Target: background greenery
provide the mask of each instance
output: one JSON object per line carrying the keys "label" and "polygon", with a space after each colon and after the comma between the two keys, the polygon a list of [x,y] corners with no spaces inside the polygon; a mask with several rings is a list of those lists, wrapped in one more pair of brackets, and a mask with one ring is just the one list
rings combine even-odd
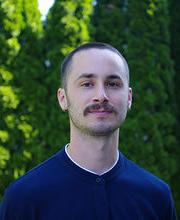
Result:
{"label": "background greenery", "polygon": [[124,125],[121,129],[120,142],[120,149],[131,159],[169,183],[172,189],[178,214],[180,214],[180,188],[178,184],[180,180],[179,158],[180,152],[179,145],[180,141],[179,130],[180,115],[179,111],[180,103],[179,78],[180,70],[180,2],[176,0],[101,0],[97,1],[89,0],[64,1],[56,0],[49,12],[46,20],[42,22],[38,7],[37,0],[0,0],[0,136],[0,198],[2,198],[5,188],[14,180],[59,150],[69,139],[69,127],[68,116],[60,111],[56,97],[56,92],[60,84],[60,64],[65,55],[78,45],[91,41],[100,41],[109,43],[118,48],[127,59],[130,67],[131,83],[134,93],[132,108]]}

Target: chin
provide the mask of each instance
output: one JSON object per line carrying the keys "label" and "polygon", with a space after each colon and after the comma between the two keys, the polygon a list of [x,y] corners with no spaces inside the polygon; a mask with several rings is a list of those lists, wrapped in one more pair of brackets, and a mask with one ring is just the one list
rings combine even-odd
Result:
{"label": "chin", "polygon": [[91,135],[92,136],[108,136],[115,132],[119,127],[119,126],[120,125],[116,126],[111,127],[111,126],[106,127],[100,126],[102,127],[95,127],[87,128],[86,130],[87,134]]}

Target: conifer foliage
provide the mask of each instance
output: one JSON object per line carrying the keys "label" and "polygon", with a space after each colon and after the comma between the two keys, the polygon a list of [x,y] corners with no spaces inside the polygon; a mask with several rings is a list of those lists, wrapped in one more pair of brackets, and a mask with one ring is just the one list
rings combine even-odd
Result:
{"label": "conifer foliage", "polygon": [[117,48],[122,52],[124,52],[126,48],[127,44],[126,43],[126,37],[128,21],[127,16],[127,2],[125,1],[114,0],[110,1],[102,0],[100,0],[96,2],[92,19],[93,25],[92,37],[95,41],[99,41],[103,42],[108,43],[115,46]]}
{"label": "conifer foliage", "polygon": [[[176,117],[175,132],[178,143],[178,144],[175,150],[176,158],[178,162],[180,161],[180,147],[179,149],[180,143],[180,92],[179,88],[180,82],[180,61],[179,63],[180,57],[180,12],[179,14],[180,8],[180,1],[176,0],[171,0],[169,3],[170,8],[171,22],[170,28],[171,38],[171,51],[174,62],[175,74],[175,91],[174,95],[176,103],[176,109],[175,113]],[[180,179],[180,163],[179,163],[177,165],[177,172],[176,172],[172,181],[173,186],[176,193],[176,198],[179,203],[180,193],[180,189],[179,185]],[[177,211],[180,216],[180,206],[177,206]]]}
{"label": "conifer foliage", "polygon": [[[25,173],[30,167],[32,157],[31,152],[30,145],[33,141],[33,137],[35,136],[36,132],[32,125],[33,123],[29,114],[32,108],[31,104],[28,101],[29,93],[23,88],[26,83],[26,88],[33,85],[28,84],[28,77],[30,78],[29,74],[33,72],[31,64],[32,64],[32,56],[28,63],[25,57],[29,56],[27,48],[31,47],[33,42],[32,37],[42,30],[40,20],[40,14],[38,10],[36,1],[27,1],[15,0],[17,1],[0,0],[0,43],[1,47],[0,52],[0,110],[1,114],[0,121],[0,182],[1,197],[6,186],[14,179]],[[37,68],[33,71],[37,72]],[[25,35],[29,37],[24,38]],[[21,66],[17,63],[21,63]],[[27,95],[25,100],[25,94]]]}
{"label": "conifer foliage", "polygon": [[134,151],[134,157],[147,168],[149,169],[159,176],[170,182],[170,180],[175,171],[175,161],[173,153],[176,146],[176,141],[173,135],[175,118],[172,110],[174,106],[173,100],[174,88],[174,72],[170,52],[169,21],[168,6],[167,1],[159,1],[151,0],[146,2],[142,1],[129,1],[128,10],[129,17],[128,38],[127,40],[128,44],[127,58],[129,62],[134,90],[134,107],[131,121],[127,127],[131,127],[130,137],[126,141],[126,146],[128,146],[128,151]]}

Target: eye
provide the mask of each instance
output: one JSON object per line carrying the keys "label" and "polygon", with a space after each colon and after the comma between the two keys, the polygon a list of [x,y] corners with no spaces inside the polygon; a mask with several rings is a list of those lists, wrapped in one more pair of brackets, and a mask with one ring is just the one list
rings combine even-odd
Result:
{"label": "eye", "polygon": [[114,82],[108,82],[107,85],[111,87],[117,86],[118,85]]}
{"label": "eye", "polygon": [[106,84],[107,87],[116,88],[121,87],[121,82],[117,81],[110,81],[106,82]]}
{"label": "eye", "polygon": [[82,84],[81,82],[81,87],[85,87],[88,88],[93,86],[93,83],[91,82],[83,82]]}

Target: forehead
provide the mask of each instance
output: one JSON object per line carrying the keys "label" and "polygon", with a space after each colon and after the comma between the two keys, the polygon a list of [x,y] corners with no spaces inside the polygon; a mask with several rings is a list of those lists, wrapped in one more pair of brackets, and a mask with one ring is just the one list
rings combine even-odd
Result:
{"label": "forehead", "polygon": [[122,75],[128,75],[127,70],[125,66],[124,61],[119,55],[112,51],[108,49],[89,48],[91,49],[89,49],[84,50],[80,51],[75,54],[74,55],[72,59],[70,71],[72,73],[69,75],[73,75],[75,78],[84,73],[90,73],[99,75],[114,74],[114,73]]}

